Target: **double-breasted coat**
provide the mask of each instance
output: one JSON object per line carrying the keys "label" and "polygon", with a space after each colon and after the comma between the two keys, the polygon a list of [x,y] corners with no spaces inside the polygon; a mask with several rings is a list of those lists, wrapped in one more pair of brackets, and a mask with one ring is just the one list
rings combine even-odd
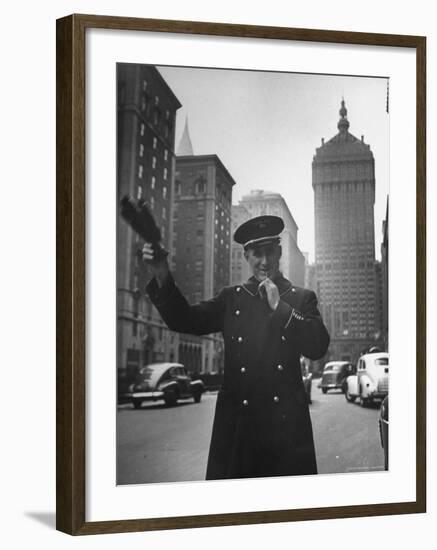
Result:
{"label": "double-breasted coat", "polygon": [[147,291],[152,301],[171,330],[199,335],[222,332],[225,344],[224,381],[217,400],[207,467],[206,479],[216,479],[316,474],[317,470],[311,422],[301,374],[300,355],[313,359],[321,358],[328,349],[329,337],[317,307],[317,298],[313,291],[296,287],[281,275],[274,280],[279,290],[280,300],[277,309],[272,311],[266,299],[258,293],[258,282],[254,277],[241,285],[225,288],[213,299],[190,306],[170,276],[160,289],[155,279],[148,284]]}

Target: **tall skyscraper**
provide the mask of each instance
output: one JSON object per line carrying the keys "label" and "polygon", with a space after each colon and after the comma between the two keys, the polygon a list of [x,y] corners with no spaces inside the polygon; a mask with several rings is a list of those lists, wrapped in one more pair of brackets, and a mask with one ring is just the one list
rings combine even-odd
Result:
{"label": "tall skyscraper", "polygon": [[309,258],[309,254],[306,252],[304,252],[305,264],[305,280],[304,287],[316,291],[317,287],[315,277],[316,274],[315,269],[315,265],[310,263]]}
{"label": "tall skyscraper", "polygon": [[[194,303],[212,298],[224,287],[230,285],[230,263],[231,253],[230,244],[232,189],[235,182],[217,155],[198,155],[178,156],[176,162],[173,247],[175,252],[173,271],[178,285],[190,303]],[[202,337],[181,334],[179,359],[190,372],[221,372],[223,368],[224,350],[222,336],[218,334]]]}
{"label": "tall skyscraper", "polygon": [[312,165],[312,183],[314,191],[315,219],[315,251],[316,283],[324,320],[331,335],[329,358],[343,360],[356,360],[364,348],[379,344],[380,329],[378,315],[378,299],[375,260],[374,212],[375,190],[374,158],[369,145],[364,142],[364,138],[358,139],[349,132],[349,123],[344,100],[342,100],[338,125],[339,132],[331,139],[317,148]]}
{"label": "tall skyscraper", "polygon": [[254,190],[248,195],[243,196],[238,205],[243,206],[249,214],[249,218],[252,218],[263,215],[275,215],[281,217],[284,222],[284,230],[281,234],[281,245],[282,249],[281,270],[284,276],[290,280],[297,286],[304,286],[305,272],[305,259],[297,244],[297,239],[298,227],[284,199],[280,194],[261,190]]}
{"label": "tall skyscraper", "polygon": [[[117,129],[117,182],[118,200],[126,194],[145,199],[148,203],[157,223],[161,229],[164,246],[171,252],[170,236],[172,231],[172,200],[175,158],[174,148],[176,111],[181,105],[155,66],[122,63],[117,65],[117,106],[118,110]],[[146,273],[137,253],[143,243],[123,220],[119,218],[117,226],[117,366],[121,374],[131,376],[142,365],[154,361],[173,360],[177,359],[178,337],[167,329],[159,315],[145,295]]]}
{"label": "tall skyscraper", "polygon": [[382,226],[382,232],[383,236],[381,246],[381,268],[382,290],[382,332],[383,346],[385,350],[388,350],[388,275],[389,266],[388,264],[389,254],[389,200],[387,196],[386,216]]}

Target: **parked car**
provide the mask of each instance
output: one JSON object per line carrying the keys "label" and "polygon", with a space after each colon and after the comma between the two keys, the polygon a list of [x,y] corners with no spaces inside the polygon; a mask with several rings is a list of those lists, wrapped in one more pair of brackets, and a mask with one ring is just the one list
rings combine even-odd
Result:
{"label": "parked car", "polygon": [[129,386],[128,398],[136,409],[140,408],[144,401],[152,401],[163,400],[167,406],[172,406],[176,404],[179,399],[193,398],[195,403],[199,403],[205,386],[201,380],[192,380],[186,371],[183,365],[178,363],[157,363],[145,366],[140,369],[134,383]]}
{"label": "parked car", "polygon": [[346,381],[345,392],[345,397],[348,402],[353,402],[359,397],[362,406],[369,404],[376,399],[381,400],[388,394],[389,384],[389,356],[387,352],[380,352],[378,353],[369,353],[361,356],[358,361],[357,366],[356,373],[348,377]]}
{"label": "parked car", "polygon": [[329,389],[340,389],[344,392],[344,383],[347,377],[354,371],[354,367],[350,362],[344,361],[333,361],[326,363],[319,386],[325,395]]}
{"label": "parked car", "polygon": [[389,423],[389,411],[388,394],[382,402],[378,422],[379,426],[379,430],[381,442],[384,452],[384,464],[385,470],[388,470],[389,441],[388,437]]}
{"label": "parked car", "polygon": [[311,404],[312,402],[311,394],[312,386],[312,374],[309,370],[309,367],[304,358],[301,358],[301,368],[302,378],[307,399],[308,403]]}

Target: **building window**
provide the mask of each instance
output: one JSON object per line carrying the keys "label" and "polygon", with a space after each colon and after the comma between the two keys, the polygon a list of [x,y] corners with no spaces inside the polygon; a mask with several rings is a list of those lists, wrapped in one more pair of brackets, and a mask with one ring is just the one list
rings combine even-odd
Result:
{"label": "building window", "polygon": [[156,149],[157,147],[157,137],[153,137],[153,149]]}
{"label": "building window", "polygon": [[156,181],[156,177],[154,176],[152,176],[151,181],[151,188],[152,190],[155,189]]}
{"label": "building window", "polygon": [[146,91],[147,87],[147,80],[144,79],[142,85],[143,92],[144,91]]}
{"label": "building window", "polygon": [[164,168],[163,173],[163,177],[165,181],[167,178],[168,171],[167,168]]}
{"label": "building window", "polygon": [[155,169],[156,167],[156,158],[154,155],[152,158],[152,168]]}
{"label": "building window", "polygon": [[168,151],[166,148],[164,151],[164,160],[167,161],[168,159]]}
{"label": "building window", "polygon": [[199,179],[196,183],[196,193],[204,193],[205,191],[205,183],[203,179]]}
{"label": "building window", "polygon": [[143,165],[140,164],[138,167],[138,176],[141,180],[143,176],[143,172],[144,170]]}
{"label": "building window", "polygon": [[141,199],[143,194],[143,189],[141,185],[139,185],[137,189],[137,199]]}
{"label": "building window", "polygon": [[146,98],[144,95],[141,100],[141,110],[144,111],[145,111],[147,107],[147,103]]}
{"label": "building window", "polygon": [[162,191],[163,199],[166,199],[167,193],[167,188],[168,187],[164,186]]}
{"label": "building window", "polygon": [[179,195],[181,194],[181,185],[180,181],[176,181],[175,188],[176,194]]}
{"label": "building window", "polygon": [[162,218],[165,219],[166,219],[166,209],[164,206],[162,209]]}
{"label": "building window", "polygon": [[159,104],[159,97],[157,96],[155,96],[155,106],[158,106]]}
{"label": "building window", "polygon": [[166,111],[166,119],[169,120],[170,116],[170,111],[168,108]]}
{"label": "building window", "polygon": [[163,241],[165,238],[165,227],[164,224],[161,228],[161,235]]}
{"label": "building window", "polygon": [[149,200],[151,210],[155,209],[154,208],[154,197],[150,197],[150,202]]}
{"label": "building window", "polygon": [[144,145],[142,144],[140,144],[139,151],[139,156],[142,157],[143,157],[144,153]]}
{"label": "building window", "polygon": [[140,135],[143,136],[144,136],[145,131],[145,127],[144,123],[141,123],[140,128]]}

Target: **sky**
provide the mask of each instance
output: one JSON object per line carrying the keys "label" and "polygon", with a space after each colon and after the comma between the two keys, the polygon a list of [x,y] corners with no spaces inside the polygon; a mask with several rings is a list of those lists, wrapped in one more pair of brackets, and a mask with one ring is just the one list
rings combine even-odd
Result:
{"label": "sky", "polygon": [[323,138],[327,141],[338,132],[339,108],[344,97],[350,123],[349,132],[359,139],[364,135],[364,141],[371,147],[375,160],[376,193],[375,202],[375,252],[378,259],[389,186],[389,116],[386,111],[387,79],[344,75],[324,75],[160,66],[159,70],[183,106],[177,111],[176,136],[176,151],[187,119],[194,155],[217,154],[236,182],[233,188],[233,204],[237,204],[241,197],[255,189],[277,192],[283,196],[298,226],[298,247],[314,261],[314,196],[312,186],[312,159]]}

